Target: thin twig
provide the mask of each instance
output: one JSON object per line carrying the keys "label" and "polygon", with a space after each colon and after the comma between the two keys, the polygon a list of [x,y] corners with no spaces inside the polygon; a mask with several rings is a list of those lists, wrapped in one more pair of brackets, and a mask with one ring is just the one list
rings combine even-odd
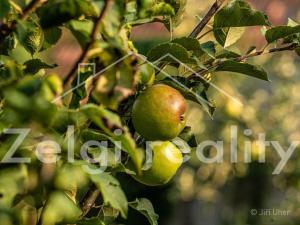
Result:
{"label": "thin twig", "polygon": [[294,43],[283,47],[273,48],[266,51],[265,48],[259,51],[252,53],[250,53],[246,55],[238,57],[232,60],[239,62],[243,61],[249,58],[262,55],[267,54],[278,52],[285,51],[290,51],[295,50],[298,45]]}
{"label": "thin twig", "polygon": [[212,70],[216,68],[226,61],[230,60],[234,61],[239,62],[245,61],[246,59],[262,55],[278,52],[287,51],[291,51],[295,50],[298,46],[299,45],[294,43],[289,45],[281,47],[269,49],[270,50],[265,50],[265,48],[262,49],[262,50],[251,53],[241,56],[232,59],[224,60],[219,60],[209,66],[207,70],[201,70],[196,73],[193,74],[188,77],[190,79],[201,78],[199,79],[203,80],[203,77],[202,76],[208,73]]}
{"label": "thin twig", "polygon": [[226,0],[216,0],[214,4],[211,7],[207,13],[204,17],[198,24],[194,29],[189,36],[189,37],[194,38],[196,38],[201,32],[205,27],[214,15],[219,9],[225,1]]}
{"label": "thin twig", "polygon": [[112,1],[110,0],[105,0],[104,6],[101,12],[94,25],[93,30],[91,35],[91,39],[89,42],[86,46],[81,55],[69,73],[64,80],[65,81],[63,83],[65,88],[69,83],[70,81],[74,79],[77,75],[73,78],[73,76],[76,72],[80,63],[83,63],[87,61],[88,57],[88,53],[90,49],[97,40],[97,39],[102,21],[105,15],[107,10],[108,10],[109,6]]}
{"label": "thin twig", "polygon": [[92,186],[83,199],[81,204],[82,216],[83,217],[88,214],[89,211],[94,207],[96,199],[97,199],[100,193],[98,189],[94,186]]}
{"label": "thin twig", "polygon": [[207,31],[198,37],[196,38],[199,40],[205,36],[213,31],[213,29],[211,29]]}
{"label": "thin twig", "polygon": [[48,1],[45,0],[35,0],[31,1],[29,5],[24,9],[22,14],[21,16],[21,20],[26,20],[30,14],[34,12],[37,8],[46,2]]}

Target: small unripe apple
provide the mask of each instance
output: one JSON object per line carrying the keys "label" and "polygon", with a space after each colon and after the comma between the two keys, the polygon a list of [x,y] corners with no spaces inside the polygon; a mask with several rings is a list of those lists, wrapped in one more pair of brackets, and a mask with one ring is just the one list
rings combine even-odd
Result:
{"label": "small unripe apple", "polygon": [[168,141],[163,142],[157,141],[151,143],[152,153],[152,162],[148,170],[143,170],[140,175],[135,175],[132,177],[139,182],[149,186],[156,186],[165,184],[169,182],[174,176],[181,165],[183,160],[183,157],[181,152],[175,145]]}

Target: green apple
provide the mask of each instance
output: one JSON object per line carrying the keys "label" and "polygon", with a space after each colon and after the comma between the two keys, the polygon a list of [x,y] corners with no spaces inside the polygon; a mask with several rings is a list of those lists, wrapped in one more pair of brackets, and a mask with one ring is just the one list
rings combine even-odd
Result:
{"label": "green apple", "polygon": [[169,182],[174,176],[181,165],[183,160],[183,157],[181,152],[175,145],[168,141],[160,142],[161,141],[151,142],[152,156],[152,163],[150,163],[150,168],[147,170],[143,170],[140,175],[135,175],[132,177],[139,182],[149,186],[156,186],[165,184]]}
{"label": "green apple", "polygon": [[170,140],[178,136],[185,126],[186,122],[185,116],[187,107],[185,98],[181,95],[179,91],[169,86],[162,84],[158,84],[150,87],[140,94],[134,103],[132,113],[132,118],[133,124],[137,132],[141,135],[147,140],[153,141],[156,140]]}

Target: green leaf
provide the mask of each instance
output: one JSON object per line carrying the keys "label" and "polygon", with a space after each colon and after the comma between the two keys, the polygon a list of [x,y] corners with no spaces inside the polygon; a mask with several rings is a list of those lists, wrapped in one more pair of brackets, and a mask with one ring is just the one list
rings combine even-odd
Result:
{"label": "green leaf", "polygon": [[[80,14],[86,16],[93,17],[97,17],[99,13],[99,12],[96,5],[93,4],[93,1],[87,0],[74,0],[77,5],[79,13]],[[70,1],[72,0],[68,0]]]}
{"label": "green leaf", "polygon": [[14,90],[7,90],[4,93],[5,98],[6,96],[6,105],[10,107],[16,109],[20,111],[22,110],[24,114],[29,112],[29,107],[33,107],[31,105],[31,103],[28,97],[18,91]]}
{"label": "green leaf", "polygon": [[208,98],[206,91],[203,91],[201,86],[195,86],[191,91],[186,93],[186,99],[190,100],[201,105],[207,114],[208,114],[212,119],[216,108],[215,102]]}
{"label": "green leaf", "polygon": [[287,25],[291,27],[295,27],[295,26],[299,25],[299,23],[290,18],[288,18],[288,22]]}
{"label": "green leaf", "polygon": [[246,63],[242,63],[230,60],[224,62],[215,69],[215,71],[225,71],[239,73],[243,74],[263,80],[268,81],[269,81],[267,74],[263,68]]}
{"label": "green leaf", "polygon": [[19,81],[17,87],[16,85],[17,90],[21,92],[29,97],[30,97],[35,94],[41,89],[42,85],[42,80],[40,77],[26,76],[21,80]]}
{"label": "green leaf", "polygon": [[47,224],[68,223],[73,223],[77,221],[81,215],[82,213],[80,209],[78,207],[64,192],[60,191],[55,191],[50,195],[45,207],[43,215],[43,221],[47,221]]}
{"label": "green leaf", "polygon": [[90,36],[93,28],[93,22],[89,20],[72,20],[66,24],[66,27],[70,30],[81,46],[84,49],[86,45],[90,40]]}
{"label": "green leaf", "polygon": [[11,211],[3,209],[0,212],[0,220],[2,225],[11,225],[16,224],[16,221],[18,221],[20,225],[23,222],[17,220],[21,220],[18,218],[16,218],[16,214],[15,216]]}
{"label": "green leaf", "polygon": [[234,27],[257,26],[266,26],[270,25],[270,24],[266,16],[262,13],[261,12],[252,10],[250,5],[246,2],[243,0],[233,0],[223,8],[215,14],[213,27],[215,28]]}
{"label": "green leaf", "polygon": [[93,76],[94,74],[94,66],[92,65],[87,65],[83,67],[80,67],[78,76],[72,83],[72,94],[73,92],[72,99],[70,104],[70,108],[76,108],[80,107],[80,101],[86,97],[87,97],[87,86],[89,83],[88,81],[89,77]]}
{"label": "green leaf", "polygon": [[103,120],[107,120],[113,125],[120,128],[122,127],[122,124],[120,119],[118,115],[108,110],[103,107],[91,104],[88,104],[82,107],[81,106],[81,111],[86,114],[89,119],[90,119],[102,129],[106,132],[106,133],[111,134],[110,130],[106,127]]}
{"label": "green leaf", "polygon": [[123,218],[126,218],[127,216],[128,207],[128,203],[125,195],[118,181],[112,176],[107,173],[101,173],[103,174],[92,175],[90,176],[93,183],[94,183],[101,193],[103,198],[104,204],[110,205],[112,207],[120,211],[121,214]]}
{"label": "green leaf", "polygon": [[4,95],[6,100],[7,105],[6,109],[13,110],[14,115],[13,117],[7,113],[5,118],[12,123],[19,124],[15,126],[20,126],[20,123],[24,124],[25,122],[29,122],[29,120],[33,120],[40,123],[40,125],[45,125],[43,126],[48,127],[51,120],[46,118],[53,118],[56,112],[56,107],[52,104],[43,96],[38,94],[40,93],[38,89],[30,90],[30,85],[35,88],[34,83],[32,83],[27,86],[24,86],[22,91],[18,91],[13,89],[9,89],[5,91]]}
{"label": "green leaf", "polygon": [[14,33],[11,34],[4,38],[3,42],[1,43],[0,44],[0,55],[5,55],[9,56],[11,54],[12,50],[16,49],[16,48],[18,44],[18,39],[16,34]]}
{"label": "green leaf", "polygon": [[62,30],[58,27],[50,27],[52,28],[43,29],[45,38],[44,39],[44,43],[42,49],[43,50],[45,50],[51,47],[57,43],[61,37],[62,35]]}
{"label": "green leaf", "polygon": [[113,140],[121,142],[122,146],[119,146],[126,152],[130,155],[135,165],[135,169],[137,173],[140,173],[143,162],[144,152],[143,154],[143,149],[137,148],[136,144],[133,138],[128,129],[129,128],[125,128],[124,130],[124,134],[115,136]]}
{"label": "green leaf", "polygon": [[10,5],[9,0],[1,0],[0,3],[0,10],[1,8],[0,13],[0,20],[1,20],[6,17],[10,10]]}
{"label": "green leaf", "polygon": [[55,182],[54,180],[55,187],[61,190],[65,190],[69,191],[75,188],[80,188],[87,184],[88,184],[88,178],[85,172],[82,167],[82,164],[77,161],[75,163],[69,164],[65,164],[57,169],[57,171],[55,177]]}
{"label": "green leaf", "polygon": [[[132,4],[130,8],[130,11],[134,13],[131,13],[135,15],[131,16],[131,20],[129,21],[132,21],[134,17],[135,18],[138,17],[140,19],[148,19],[149,15],[148,11],[150,7],[152,7],[153,2],[151,1],[153,0],[138,0]],[[132,9],[133,8],[135,9]]]}
{"label": "green leaf", "polygon": [[[175,15],[171,17],[172,26],[171,29],[175,29],[181,22],[182,21],[186,6],[187,2],[187,0],[167,0],[166,2],[170,4],[173,8],[175,12]],[[167,29],[170,29],[170,20],[165,20],[165,22],[164,23]]]}
{"label": "green leaf", "polygon": [[115,222],[120,213],[119,212],[119,211],[109,206],[103,206],[100,211],[99,214],[99,218],[101,218],[104,222],[106,224],[111,224]]}
{"label": "green leaf", "polygon": [[119,33],[122,26],[121,22],[123,18],[125,11],[125,7],[126,5],[124,1],[119,0],[117,1],[112,1],[112,3],[108,12],[106,14],[110,16],[105,16],[102,21],[101,32],[103,35],[107,37],[108,41],[115,41],[116,38],[119,38],[120,34]]}
{"label": "green leaf", "polygon": [[204,54],[206,53],[202,48],[202,47],[198,40],[195,38],[185,37],[181,37],[183,38],[177,38],[173,40],[172,39],[172,43],[175,43],[181,45],[183,47],[187,50],[192,52],[195,56],[199,57]]}
{"label": "green leaf", "polygon": [[[117,168],[120,163],[120,160],[116,158],[116,154],[119,154],[116,152],[116,148],[95,147],[89,147],[88,150],[89,155],[94,159],[94,163],[97,165],[98,165],[101,167],[103,164],[107,170],[112,171],[110,170],[116,171],[113,169]],[[108,144],[112,145],[112,142],[108,142]],[[99,141],[98,139],[95,139],[91,141],[94,141],[96,140]],[[105,154],[105,158],[103,158],[103,154]],[[109,138],[108,141],[110,141]]]}
{"label": "green leaf", "polygon": [[[118,115],[110,111],[95,105],[89,104],[82,107],[81,110],[85,115],[104,131],[106,135],[110,137],[111,141],[116,143],[121,142],[121,146],[118,146],[124,151],[128,153],[132,159],[135,165],[135,169],[140,173],[143,161],[143,153],[141,149],[137,148],[136,144],[129,131],[127,127],[122,126],[121,120]],[[113,133],[110,129],[106,127],[105,121],[117,128],[122,129],[122,134],[117,134]]]}
{"label": "green leaf", "polygon": [[166,65],[166,67],[165,65],[156,76],[155,80],[159,81],[171,76],[174,77],[180,76],[179,75],[179,69],[175,66],[170,65]]}
{"label": "green leaf", "polygon": [[[179,60],[181,62],[186,63],[190,61],[189,56],[187,49],[178,44],[174,43],[163,43],[165,44],[160,44],[152,48],[147,55],[147,59],[152,62],[155,61],[159,60],[161,62],[173,62],[177,63],[179,61],[176,61]],[[172,57],[168,56],[168,54],[172,56],[174,57]],[[176,60],[174,58],[178,59]]]}
{"label": "green leaf", "polygon": [[[266,16],[262,13],[258,11],[253,10],[249,4],[243,0],[233,0],[228,4],[216,13],[214,19],[213,30],[217,41],[223,46],[227,47],[236,42],[242,35],[243,31],[240,27],[253,26],[267,26],[270,24]],[[239,27],[241,29],[231,29]]]}
{"label": "green leaf", "polygon": [[124,166],[126,165],[122,164],[118,164],[117,167],[115,167],[113,171],[117,173],[125,173],[131,175],[136,175],[136,172]]}
{"label": "green leaf", "polygon": [[24,72],[28,74],[34,74],[38,73],[41,69],[47,69],[54,68],[57,66],[55,65],[50,65],[42,61],[40,60],[42,59],[31,59],[33,60],[26,61],[24,64],[26,68],[25,68]]}
{"label": "green leaf", "polygon": [[218,28],[214,30],[214,33],[215,37],[219,44],[226,48],[234,44],[241,38],[245,31],[245,28],[243,27],[234,27],[230,28]]}
{"label": "green leaf", "polygon": [[12,60],[5,60],[3,65],[0,65],[0,87],[11,84],[11,83],[24,76],[21,66],[14,61]]}
{"label": "green leaf", "polygon": [[53,129],[57,132],[64,133],[67,131],[68,127],[70,124],[74,124],[76,128],[85,128],[88,121],[86,117],[82,112],[73,110],[71,109],[67,109],[63,107],[61,107],[52,119],[50,124],[51,128],[52,129]]}
{"label": "green leaf", "polygon": [[156,4],[150,9],[149,10],[149,14],[151,14],[153,16],[174,16],[175,14],[173,7],[171,5],[164,2],[159,2],[161,3]]}
{"label": "green leaf", "polygon": [[151,202],[148,199],[144,198],[140,198],[142,199],[137,199],[133,202],[129,202],[129,206],[134,209],[138,211],[146,217],[151,225],[158,225],[158,219],[159,217],[155,212]]}
{"label": "green leaf", "polygon": [[209,42],[206,42],[202,44],[201,45],[202,50],[207,53],[207,56],[208,54],[211,58],[215,58],[216,50],[216,43],[212,41],[207,41]]}
{"label": "green leaf", "polygon": [[181,45],[182,47],[186,48],[186,50],[190,51],[197,50],[201,50],[201,46],[199,42],[196,38],[184,37],[180,38],[177,38],[172,40],[171,42],[174,43]]}
{"label": "green leaf", "polygon": [[[96,82],[96,84],[92,94],[93,99],[98,103],[103,105],[112,110],[117,110],[119,105],[123,100],[128,98],[135,94],[134,89],[137,84],[139,72],[135,66],[137,63],[137,61],[133,61],[131,57],[123,56],[126,58],[117,64],[119,66],[115,66],[108,69],[99,76]],[[111,52],[107,52],[104,54],[111,54]],[[117,57],[116,60],[120,59],[120,56]],[[113,59],[111,56],[109,59]],[[106,55],[106,60],[108,56]],[[111,62],[114,63],[115,61]]]}
{"label": "green leaf", "polygon": [[92,3],[91,1],[81,0],[70,0],[66,1],[56,0],[52,0],[54,1],[49,1],[37,10],[38,16],[40,17],[40,21],[43,28],[48,28],[52,27],[59,26],[73,19],[77,19],[82,16],[89,16],[96,17],[98,14],[95,7]]}
{"label": "green leaf", "polygon": [[187,4],[187,0],[171,0],[172,3],[170,3],[175,10],[175,14],[176,13],[174,17],[172,17],[172,21],[173,27],[177,27],[180,23],[182,21],[185,10]]}
{"label": "green leaf", "polygon": [[32,19],[28,21],[19,21],[17,28],[18,39],[19,41],[26,50],[32,55],[33,55],[39,51],[40,51],[43,45],[44,39],[44,34],[42,29],[37,22],[33,19]]}
{"label": "green leaf", "polygon": [[[26,184],[28,177],[27,178],[28,174],[27,168],[23,165],[5,169],[1,169],[0,174],[0,191],[1,195],[0,202],[0,208],[8,207],[12,207],[13,201],[17,194],[24,194],[26,190]],[[1,147],[0,151],[4,150]],[[2,157],[2,151],[0,154]]]}
{"label": "green leaf", "polygon": [[218,52],[216,54],[216,58],[218,59],[222,59],[226,58],[227,59],[240,57],[241,55],[235,52],[227,50],[228,49],[221,48],[223,49],[218,50]]}
{"label": "green leaf", "polygon": [[44,88],[48,89],[53,96],[54,97],[50,99],[51,102],[54,98],[55,97],[60,96],[63,92],[63,84],[60,76],[59,75],[52,73],[54,74],[48,74],[43,81],[43,88]]}
{"label": "green leaf", "polygon": [[266,31],[265,37],[269,44],[279,39],[281,39],[294,34],[299,34],[300,32],[300,25],[298,25],[293,27],[289,26],[282,26],[274,27]]}
{"label": "green leaf", "polygon": [[76,223],[78,224],[76,225],[105,225],[103,221],[97,217],[94,217],[90,218],[84,218]]}
{"label": "green leaf", "polygon": [[179,135],[180,138],[187,142],[190,147],[197,147],[198,145],[196,138],[193,132],[192,131],[191,127],[187,126],[184,129]]}
{"label": "green leaf", "polygon": [[[166,17],[175,16],[176,13],[179,12],[179,4],[177,0],[174,4],[174,0],[168,1],[169,0],[164,1],[160,0],[156,1],[157,0],[138,0],[134,2],[136,2],[135,9],[131,9],[133,8],[132,6],[130,10],[135,12],[137,20],[144,19],[151,19],[154,17],[159,16]],[[131,21],[133,16],[131,14]]]}
{"label": "green leaf", "polygon": [[100,133],[96,131],[89,129],[87,129],[81,132],[81,138],[83,143],[87,142],[91,140],[106,141],[110,140],[110,139],[106,134]]}

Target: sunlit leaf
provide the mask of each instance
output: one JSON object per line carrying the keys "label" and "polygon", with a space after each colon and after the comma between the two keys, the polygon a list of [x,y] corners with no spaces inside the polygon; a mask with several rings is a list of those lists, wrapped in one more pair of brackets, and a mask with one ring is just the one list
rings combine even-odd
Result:
{"label": "sunlit leaf", "polygon": [[0,192],[1,196],[0,201],[0,208],[12,207],[12,204],[17,194],[23,194],[26,192],[26,188],[28,176],[28,172],[26,167],[24,166],[17,166],[19,167],[3,169],[0,172]]}
{"label": "sunlit leaf", "polygon": [[241,27],[234,27],[232,28],[221,28],[214,30],[214,32],[217,42],[226,48],[236,43],[242,36],[244,34],[245,28]]}
{"label": "sunlit leaf", "polygon": [[300,34],[300,25],[298,25],[293,27],[289,26],[282,26],[274,27],[266,31],[265,37],[269,44],[279,39],[281,39],[294,34]]}
{"label": "sunlit leaf", "polygon": [[[183,18],[185,11],[187,3],[187,0],[168,0],[165,2],[167,2],[174,8],[175,14],[175,15],[171,17],[172,29],[176,28],[181,22]],[[170,20],[166,20],[165,23],[165,27],[166,25],[167,29],[170,29]]]}
{"label": "sunlit leaf", "polygon": [[82,213],[78,206],[63,192],[61,191],[55,191],[50,195],[44,210],[43,217],[43,221],[45,221],[45,224],[49,224],[50,225],[60,223],[73,223],[78,220],[80,216]]}
{"label": "sunlit leaf", "polygon": [[161,44],[156,46],[151,49],[147,55],[147,59],[152,62],[155,61],[159,60],[161,62],[181,62],[185,63],[190,61],[189,56],[187,49],[176,43],[164,43],[166,44]]}
{"label": "sunlit leaf", "polygon": [[198,57],[206,53],[205,52],[204,50],[203,50],[201,45],[197,39],[188,37],[183,37],[181,38],[177,38],[173,40],[172,39],[172,43],[175,43],[180,45],[186,49],[187,50],[192,52],[193,54],[194,55]]}
{"label": "sunlit leaf", "polygon": [[133,202],[130,202],[129,205],[132,208],[138,211],[144,215],[148,220],[151,225],[158,225],[158,216],[155,212],[151,202],[148,199],[144,198],[140,198],[142,199],[137,199]]}
{"label": "sunlit leaf", "polygon": [[53,68],[57,65],[50,65],[44,62],[40,59],[33,59],[28,61],[27,61],[23,64],[26,66],[26,70],[25,68],[24,72],[30,74],[34,74],[38,73],[41,69],[48,69]]}
{"label": "sunlit leaf", "polygon": [[104,204],[107,204],[116,209],[120,211],[122,217],[126,218],[128,209],[128,203],[125,195],[120,186],[119,182],[112,176],[107,173],[101,173],[103,174],[91,175],[91,179],[93,182],[97,187],[101,193],[104,201]]}
{"label": "sunlit leaf", "polygon": [[18,38],[19,41],[28,52],[32,55],[33,55],[39,51],[40,51],[43,45],[44,41],[44,33],[42,29],[35,19],[31,19],[30,21],[20,21],[17,26],[17,30]]}
{"label": "sunlit leaf", "polygon": [[122,127],[121,121],[118,115],[113,113],[110,111],[98,106],[89,104],[91,105],[86,105],[81,108],[81,111],[98,126],[109,136],[112,141],[119,142],[121,143],[121,146],[117,146],[130,155],[135,165],[135,169],[139,172],[141,170],[143,159],[143,155],[141,149],[137,148],[134,140],[126,127],[123,127],[120,134],[115,134],[114,132],[110,131],[105,122],[106,121],[117,129]]}
{"label": "sunlit leaf", "polygon": [[175,14],[174,10],[172,6],[168,4],[163,2],[159,2],[159,3],[154,5],[151,9],[149,9],[150,14],[153,16],[174,16]]}
{"label": "sunlit leaf", "polygon": [[242,63],[229,60],[224,62],[217,67],[215,71],[222,71],[233,72],[243,74],[263,80],[268,81],[269,81],[266,71],[262,68],[258,66],[256,66],[246,63]]}
{"label": "sunlit leaf", "polygon": [[[243,0],[233,0],[215,14],[214,19],[213,30],[217,41],[223,46],[227,47],[234,43],[241,37],[243,29],[239,27],[256,26],[267,26],[270,24],[266,16],[262,13],[258,11],[253,10],[247,2]],[[238,27],[240,29],[231,29]]]}

